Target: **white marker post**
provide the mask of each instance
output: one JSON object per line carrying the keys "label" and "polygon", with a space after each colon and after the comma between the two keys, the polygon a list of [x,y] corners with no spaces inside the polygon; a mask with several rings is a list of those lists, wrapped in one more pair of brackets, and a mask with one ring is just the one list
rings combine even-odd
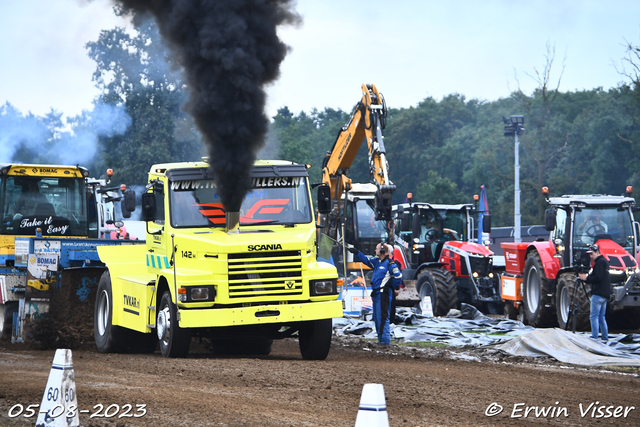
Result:
{"label": "white marker post", "polygon": [[388,417],[383,385],[370,383],[364,385],[361,397],[359,409],[356,420],[355,427],[389,427]]}
{"label": "white marker post", "polygon": [[426,317],[434,317],[432,304],[431,297],[432,296],[428,295],[423,298],[423,299],[420,304],[421,312],[422,310],[422,315]]}
{"label": "white marker post", "polygon": [[68,349],[57,349],[55,355],[47,384],[40,407],[36,425],[37,427],[44,426],[48,427],[53,426],[80,426],[77,404],[75,381],[72,359],[72,352]]}

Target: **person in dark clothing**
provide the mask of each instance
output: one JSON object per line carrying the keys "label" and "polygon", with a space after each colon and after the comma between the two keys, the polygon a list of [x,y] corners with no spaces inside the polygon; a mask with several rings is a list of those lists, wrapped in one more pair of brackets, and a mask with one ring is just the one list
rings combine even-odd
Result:
{"label": "person in dark clothing", "polygon": [[372,299],[374,323],[380,344],[388,345],[391,343],[390,338],[390,311],[392,296],[395,291],[399,289],[402,279],[401,273],[397,266],[388,256],[392,249],[386,244],[378,244],[376,248],[376,257],[368,257],[355,248],[348,248],[349,251],[356,256],[357,260],[370,267],[373,271],[371,282],[372,291],[371,295]]}
{"label": "person in dark clothing", "polygon": [[592,338],[597,339],[601,331],[601,339],[606,343],[608,340],[608,327],[605,318],[606,308],[611,292],[611,288],[608,262],[601,253],[598,244],[592,244],[586,252],[590,255],[591,259],[594,263],[592,270],[588,275],[585,273],[579,273],[579,278],[587,283],[591,285],[591,299],[590,318],[592,333]]}

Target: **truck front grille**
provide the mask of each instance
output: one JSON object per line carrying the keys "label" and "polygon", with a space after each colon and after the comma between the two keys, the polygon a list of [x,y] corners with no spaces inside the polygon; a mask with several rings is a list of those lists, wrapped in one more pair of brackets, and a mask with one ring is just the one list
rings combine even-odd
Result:
{"label": "truck front grille", "polygon": [[229,293],[229,298],[244,298],[274,296],[294,296],[302,294],[302,263],[300,251],[278,251],[276,252],[262,252],[235,254],[230,254],[228,261]]}

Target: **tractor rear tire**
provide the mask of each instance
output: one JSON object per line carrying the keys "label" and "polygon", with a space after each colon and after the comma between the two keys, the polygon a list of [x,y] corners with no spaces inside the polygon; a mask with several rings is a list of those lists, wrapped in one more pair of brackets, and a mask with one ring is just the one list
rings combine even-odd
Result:
{"label": "tractor rear tire", "polygon": [[529,325],[537,328],[542,327],[554,327],[558,325],[555,308],[555,300],[551,291],[549,282],[545,274],[539,254],[535,251],[528,255],[525,265],[524,274],[523,287],[524,313]]}
{"label": "tractor rear tire", "polygon": [[12,332],[13,317],[13,313],[17,312],[18,308],[18,301],[11,301],[4,304],[0,304],[0,340],[7,340],[11,338]]}
{"label": "tractor rear tire", "polygon": [[176,306],[172,301],[171,294],[168,290],[163,293],[158,309],[157,314],[156,328],[160,349],[163,357],[172,358],[186,357],[189,351],[191,340],[191,331],[180,327],[177,317],[177,310]]}
{"label": "tractor rear tire", "polygon": [[584,293],[589,291],[590,285],[585,283],[584,288],[578,283],[572,274],[565,274],[560,276],[556,291],[556,310],[558,323],[560,329],[569,330],[573,330],[573,320],[574,315],[573,310],[577,303],[576,324],[576,331],[590,331],[590,321],[589,317],[590,309],[589,295]]}
{"label": "tractor rear tire", "polygon": [[[457,288],[453,276],[449,271],[442,269],[429,269],[424,271],[418,276],[416,284],[416,289],[420,296],[421,303],[428,295],[431,299],[434,316],[444,316],[453,308],[457,307],[458,293]],[[420,304],[417,305],[418,310],[421,314]]]}
{"label": "tractor rear tire", "polygon": [[300,325],[299,333],[299,346],[303,359],[308,360],[324,360],[328,355],[330,348],[333,329],[332,323],[332,319],[322,319],[313,321],[305,322]]}

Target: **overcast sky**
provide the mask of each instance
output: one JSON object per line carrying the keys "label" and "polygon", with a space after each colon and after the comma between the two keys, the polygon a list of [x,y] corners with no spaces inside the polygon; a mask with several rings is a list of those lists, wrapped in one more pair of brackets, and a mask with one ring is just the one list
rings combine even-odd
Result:
{"label": "overcast sky", "polygon": [[[287,106],[295,113],[330,107],[349,111],[360,98],[360,84],[373,82],[384,95],[389,107],[404,108],[415,106],[428,96],[440,99],[447,94],[460,93],[470,99],[493,100],[507,96],[519,86],[528,94],[538,85],[531,75],[544,69],[547,44],[556,47],[551,79],[555,84],[565,63],[560,90],[565,91],[613,87],[626,79],[615,70],[625,55],[626,40],[640,46],[640,0],[585,1],[553,0],[508,1],[494,0],[397,0],[298,0],[297,9],[305,21],[300,27],[280,28],[280,36],[292,49],[282,65],[280,80],[269,88],[268,115],[273,116],[280,107]],[[109,0],[3,0],[0,5],[0,105],[9,102],[23,112],[43,115],[53,108],[70,117],[92,107],[91,101],[98,94],[90,78],[96,65],[87,57],[86,42],[97,40],[100,30],[127,25],[113,14]]]}

